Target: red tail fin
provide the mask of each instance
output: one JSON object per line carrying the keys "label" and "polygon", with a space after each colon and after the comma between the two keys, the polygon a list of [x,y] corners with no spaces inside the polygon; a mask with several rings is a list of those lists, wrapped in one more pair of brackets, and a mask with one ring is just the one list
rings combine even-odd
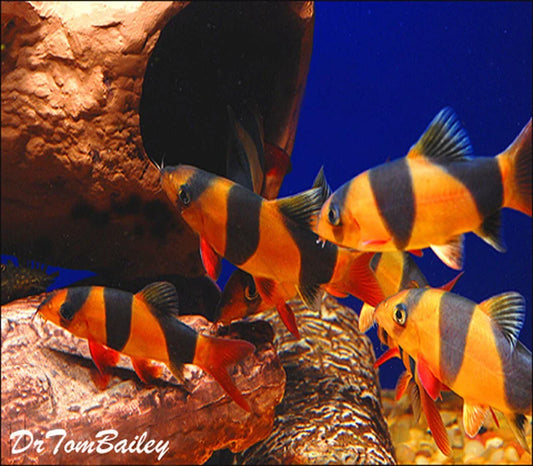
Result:
{"label": "red tail fin", "polygon": [[504,191],[504,206],[518,210],[530,216],[532,215],[532,134],[532,122],[531,118],[521,132],[506,150],[498,156],[503,175]]}
{"label": "red tail fin", "polygon": [[249,404],[244,398],[242,394],[235,386],[227,370],[227,366],[241,360],[246,356],[255,350],[255,346],[247,341],[211,337],[199,334],[193,363],[199,366],[211,374],[237,404],[247,411],[251,411]]}
{"label": "red tail fin", "polygon": [[363,253],[353,260],[347,273],[343,281],[343,285],[347,292],[363,301],[373,307],[374,307],[386,298],[385,297],[377,279],[374,273],[370,267],[370,261],[375,253],[370,252]]}

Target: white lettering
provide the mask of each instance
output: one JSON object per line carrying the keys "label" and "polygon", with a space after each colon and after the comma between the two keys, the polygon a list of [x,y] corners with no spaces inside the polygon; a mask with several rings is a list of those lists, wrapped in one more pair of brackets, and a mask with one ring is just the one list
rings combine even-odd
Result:
{"label": "white lettering", "polygon": [[[150,454],[154,452],[158,454],[157,458],[159,462],[169,450],[169,440],[165,441],[161,440],[157,441],[152,439],[147,441],[148,434],[145,430],[140,436],[136,435],[132,441],[125,438],[119,440],[118,442],[114,443],[119,434],[116,430],[112,429],[99,431],[95,436],[96,442],[91,440],[77,441],[70,439],[65,442],[67,432],[63,429],[54,429],[46,432],[45,439],[57,438],[53,444],[53,454],[56,455],[62,448],[65,453],[91,453],[106,454],[113,451],[118,454]],[[14,441],[11,451],[12,454],[18,454],[28,450],[31,446],[37,453],[43,453],[45,449],[45,443],[43,439],[35,439],[31,431],[24,429],[12,433],[9,440]]]}
{"label": "white lettering", "polygon": [[[102,454],[108,453],[113,450],[113,445],[106,440],[114,440],[118,436],[118,432],[114,429],[111,429],[98,432],[95,437],[97,438],[104,437],[104,439],[100,440],[97,447],[97,453]],[[107,449],[101,448],[102,443],[108,445]]]}
{"label": "white lettering", "polygon": [[[15,443],[11,450],[12,454],[17,454],[25,451],[32,445],[33,441],[33,434],[27,430],[23,429],[12,433],[10,436],[10,440],[16,439]],[[27,445],[25,445],[18,447],[20,440],[25,437],[29,437],[29,441]]]}
{"label": "white lettering", "polygon": [[53,429],[55,430],[48,431],[46,435],[46,439],[47,438],[58,436],[62,436],[61,437],[59,441],[56,445],[53,451],[53,454],[56,455],[59,450],[60,447],[66,436],[66,431],[63,429]]}

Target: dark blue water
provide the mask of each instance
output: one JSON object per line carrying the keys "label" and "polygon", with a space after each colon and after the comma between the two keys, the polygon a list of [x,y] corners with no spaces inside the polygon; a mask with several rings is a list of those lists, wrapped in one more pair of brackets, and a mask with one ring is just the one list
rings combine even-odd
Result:
{"label": "dark blue water", "polygon": [[[292,158],[293,170],[285,179],[280,196],[292,194],[309,188],[320,166],[324,165],[326,176],[332,188],[336,188],[357,174],[388,159],[403,157],[442,107],[452,106],[468,133],[476,155],[494,155],[504,150],[520,131],[532,114],[532,25],[531,2],[356,2],[320,3],[316,5],[316,17],[312,60]],[[453,291],[477,302],[504,291],[515,290],[525,296],[527,317],[520,338],[531,350],[532,274],[532,223],[529,217],[506,209],[503,214],[504,235],[508,248],[506,254],[500,254],[471,233],[466,236],[465,273]],[[423,257],[415,259],[431,284],[438,286],[452,279],[457,273],[443,264],[427,249]],[[384,387],[393,387],[403,367],[398,359],[381,366],[380,377]],[[63,272],[53,286],[60,288],[89,274],[88,272]],[[370,333],[378,355],[383,351],[373,329]],[[358,310],[361,304],[353,297],[342,302]],[[220,282],[222,286],[231,270],[226,264]],[[58,270],[49,266],[49,273]]]}
{"label": "dark blue water", "polygon": [[[491,156],[503,151],[521,130],[532,114],[532,2],[317,2],[312,60],[292,158],[293,170],[286,178],[280,195],[287,195],[308,188],[322,164],[329,183],[334,190],[357,174],[389,159],[402,158],[442,107],[451,105],[469,134],[475,155]],[[531,350],[532,276],[532,225],[530,217],[507,209],[503,212],[503,233],[508,249],[505,255],[497,252],[473,234],[466,235],[464,274],[453,291],[477,302],[504,291],[515,290],[525,296],[527,317],[520,338]],[[432,285],[439,286],[454,277],[456,272],[446,266],[429,250],[425,250],[423,258],[414,258]],[[382,366],[380,373],[383,386],[392,388],[403,369],[401,362],[396,359]],[[382,351],[373,330],[371,334],[378,356]],[[360,309],[360,302],[354,298],[343,302]]]}

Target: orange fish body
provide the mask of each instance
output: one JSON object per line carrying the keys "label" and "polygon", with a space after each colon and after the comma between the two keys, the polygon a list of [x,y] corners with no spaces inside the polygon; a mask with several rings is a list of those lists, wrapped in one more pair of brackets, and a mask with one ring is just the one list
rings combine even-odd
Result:
{"label": "orange fish body", "polygon": [[119,352],[129,356],[139,377],[147,382],[160,376],[160,368],[151,362],[158,361],[166,365],[180,381],[182,364],[195,364],[213,375],[239,405],[249,411],[250,407],[240,392],[234,385],[225,369],[226,365],[238,361],[254,350],[254,346],[246,341],[224,339],[201,335],[177,319],[178,305],[176,290],[172,284],[165,282],[156,282],[135,294],[107,287],[75,287],[53,291],[37,309],[41,316],[64,328],[75,335],[88,340],[92,356],[101,376],[97,384],[104,389],[109,379],[108,368],[118,362]]}
{"label": "orange fish body", "polygon": [[432,399],[436,399],[442,389],[451,389],[465,400],[463,417],[465,430],[470,437],[476,435],[484,420],[489,408],[498,409],[506,415],[522,446],[527,449],[523,431],[525,419],[523,415],[531,413],[532,386],[531,371],[531,352],[518,341],[518,334],[524,319],[524,300],[518,293],[510,292],[495,296],[479,304],[457,295],[440,289],[428,288],[419,288],[402,291],[386,299],[375,308],[374,319],[392,341],[415,360],[417,376],[425,390]]}
{"label": "orange fish body", "polygon": [[495,157],[471,157],[471,147],[467,136],[452,111],[446,108],[437,115],[420,139],[410,150],[407,157],[386,163],[361,173],[335,191],[322,207],[316,229],[320,236],[337,244],[363,251],[417,250],[429,247],[450,267],[460,269],[462,265],[464,232],[474,232],[502,253],[506,248],[499,235],[501,208],[510,207],[531,216],[531,119],[507,150]]}
{"label": "orange fish body", "polygon": [[319,245],[318,237],[310,228],[309,223],[323,201],[323,188],[319,186],[292,197],[269,201],[247,189],[229,180],[190,166],[181,165],[177,167],[166,167],[161,170],[161,184],[169,199],[174,203],[189,226],[210,244],[214,251],[238,267],[254,276],[260,294],[266,302],[272,299],[271,290],[275,284],[289,284],[296,287],[305,304],[315,306],[321,284],[345,282],[348,274],[358,275],[351,281],[361,284],[356,296],[369,303],[377,304],[383,296],[368,265],[369,257],[359,261],[350,259],[351,252],[328,242]]}
{"label": "orange fish body", "polygon": [[[393,295],[404,289],[423,287],[429,286],[427,280],[410,254],[399,251],[393,252],[375,253],[370,262],[370,266],[373,271],[382,291],[384,296],[388,297]],[[374,308],[365,302],[361,309],[359,319],[359,328],[361,332],[365,332],[374,324]],[[462,271],[453,279],[439,288],[450,291],[463,273]]]}

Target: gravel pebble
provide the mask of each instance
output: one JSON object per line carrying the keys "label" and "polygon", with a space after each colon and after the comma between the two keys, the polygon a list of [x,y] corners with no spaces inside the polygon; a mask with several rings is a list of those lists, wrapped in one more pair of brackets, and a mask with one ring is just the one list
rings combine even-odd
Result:
{"label": "gravel pebble", "polygon": [[[438,449],[427,427],[427,423],[423,414],[419,422],[415,424],[411,409],[394,403],[394,391],[383,390],[383,405],[387,407],[386,414],[396,452],[398,464],[532,464],[532,457],[519,446],[506,421],[500,422],[500,428],[493,422],[489,422],[486,426],[486,431],[472,439],[466,436],[463,429],[462,420],[462,413],[463,403],[460,398],[449,392],[443,393],[443,400],[438,402],[438,406],[449,437],[452,450],[452,457],[447,457]],[[528,422],[526,437],[531,449],[531,416],[527,416]],[[501,413],[497,416],[502,419]]]}

